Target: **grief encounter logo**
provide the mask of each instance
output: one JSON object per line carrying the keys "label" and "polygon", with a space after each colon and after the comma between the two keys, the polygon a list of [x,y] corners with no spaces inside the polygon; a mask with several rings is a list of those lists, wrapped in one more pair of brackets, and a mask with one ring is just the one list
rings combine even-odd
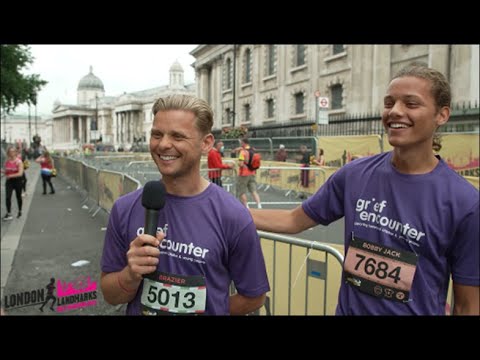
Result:
{"label": "grief encounter logo", "polygon": [[58,313],[97,305],[97,281],[92,281],[90,277],[79,276],[73,281],[64,281],[60,279],[51,278],[45,286],[41,288],[5,296],[3,306],[5,310],[11,310],[31,306],[39,306],[38,309],[41,312],[56,312]]}
{"label": "grief encounter logo", "polygon": [[356,211],[359,215],[358,218],[362,221],[355,221],[354,226],[362,226],[374,229],[403,240],[416,246],[420,246],[420,241],[426,234],[409,223],[403,223],[397,219],[393,219],[382,213],[385,208],[387,208],[387,201],[383,200],[379,201],[374,198],[369,200],[358,198],[356,205]]}

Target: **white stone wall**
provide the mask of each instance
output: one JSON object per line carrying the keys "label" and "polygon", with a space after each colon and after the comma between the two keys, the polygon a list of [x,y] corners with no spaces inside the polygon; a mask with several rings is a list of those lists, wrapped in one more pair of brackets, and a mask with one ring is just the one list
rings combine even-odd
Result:
{"label": "white stone wall", "polygon": [[[441,71],[450,79],[453,92],[453,101],[478,101],[479,83],[478,45],[348,45],[344,45],[344,52],[333,55],[333,45],[307,45],[305,65],[295,67],[295,45],[277,45],[275,74],[267,76],[267,45],[257,45],[247,44],[237,45],[235,97],[236,126],[242,125],[252,126],[276,123],[291,123],[314,120],[316,103],[313,95],[317,89],[322,95],[331,98],[330,87],[341,83],[343,90],[342,109],[330,110],[330,114],[354,114],[377,113],[383,108],[383,95],[390,79],[398,70],[412,62],[422,62]],[[233,59],[233,45],[201,45],[191,53],[196,58],[195,65],[197,79],[197,95],[209,101],[216,114],[214,129],[220,129],[233,124],[221,122],[227,108],[233,109],[233,91],[225,89],[226,63],[228,58]],[[244,56],[246,49],[252,50],[252,82],[244,83]],[[305,114],[294,115],[295,106],[294,95],[302,91],[305,95]],[[274,99],[275,114],[273,118],[266,118],[266,99]],[[243,123],[243,107],[246,103],[250,104],[252,121]]]}
{"label": "white stone wall", "polygon": [[46,123],[45,119],[37,116],[37,126],[35,126],[35,116],[30,115],[30,131],[29,128],[29,122],[28,115],[21,114],[23,115],[6,115],[1,117],[0,126],[1,138],[6,140],[7,142],[11,143],[19,141],[23,142],[24,141],[29,145],[33,137],[37,132],[41,138],[43,143],[44,139],[48,137]]}
{"label": "white stone wall", "polygon": [[95,106],[94,102],[96,97],[101,98],[105,95],[103,91],[92,89],[84,89],[86,90],[81,90],[77,91],[77,105],[83,105],[83,106],[87,105],[92,107],[96,107]]}

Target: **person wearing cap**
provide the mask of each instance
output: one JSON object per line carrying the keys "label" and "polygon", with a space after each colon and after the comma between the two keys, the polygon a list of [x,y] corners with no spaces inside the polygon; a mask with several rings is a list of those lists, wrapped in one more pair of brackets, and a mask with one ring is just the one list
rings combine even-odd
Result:
{"label": "person wearing cap", "polygon": [[285,150],[285,145],[281,144],[280,144],[278,149],[275,155],[275,161],[279,161],[284,162],[286,161],[288,155],[286,149]]}

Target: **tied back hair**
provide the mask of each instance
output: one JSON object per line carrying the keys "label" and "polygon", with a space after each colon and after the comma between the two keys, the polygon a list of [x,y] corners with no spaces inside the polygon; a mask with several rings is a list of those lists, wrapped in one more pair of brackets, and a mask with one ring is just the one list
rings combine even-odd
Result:
{"label": "tied back hair", "polygon": [[[393,78],[394,79],[402,77],[415,77],[427,80],[431,85],[431,93],[435,101],[435,106],[437,113],[444,107],[451,108],[451,99],[452,97],[450,84],[442,73],[432,68],[429,68],[426,64],[419,62],[413,62],[413,63],[400,70]],[[432,147],[434,151],[438,152],[441,148],[441,134],[436,131],[433,137]]]}

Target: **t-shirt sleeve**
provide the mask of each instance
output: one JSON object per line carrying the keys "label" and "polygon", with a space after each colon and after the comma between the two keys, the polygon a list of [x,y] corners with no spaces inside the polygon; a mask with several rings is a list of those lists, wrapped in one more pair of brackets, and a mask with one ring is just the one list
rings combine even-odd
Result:
{"label": "t-shirt sleeve", "polygon": [[471,210],[467,214],[459,226],[454,238],[454,245],[451,252],[451,256],[450,260],[452,269],[452,279],[454,283],[471,286],[480,286],[480,252],[479,229],[479,220],[480,216],[479,209],[479,205],[478,201]]}
{"label": "t-shirt sleeve", "polygon": [[232,279],[239,294],[250,297],[256,297],[262,295],[270,290],[263,253],[261,247],[259,238],[253,221],[251,221],[239,234],[230,248],[229,259],[229,265]]}
{"label": "t-shirt sleeve", "polygon": [[126,239],[122,230],[123,226],[116,201],[113,207],[109,219],[104,242],[104,246],[101,261],[101,271],[107,273],[119,271],[123,269],[127,264],[127,259],[126,254],[128,250],[130,241]]}
{"label": "t-shirt sleeve", "polygon": [[324,185],[320,187],[316,193],[302,203],[302,207],[305,213],[313,220],[323,225],[327,225],[334,221],[335,221],[344,216],[344,195],[346,173],[343,167],[328,178]]}

